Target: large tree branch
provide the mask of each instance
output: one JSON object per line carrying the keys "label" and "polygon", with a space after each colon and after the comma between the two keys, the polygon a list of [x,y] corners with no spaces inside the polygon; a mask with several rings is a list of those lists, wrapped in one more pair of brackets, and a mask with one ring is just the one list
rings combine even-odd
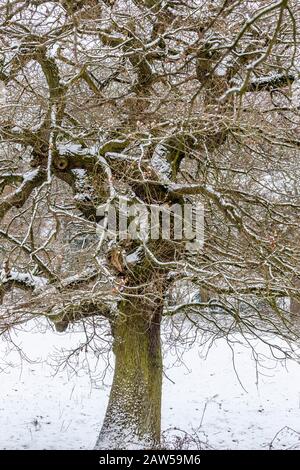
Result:
{"label": "large tree branch", "polygon": [[99,274],[97,269],[89,268],[77,275],[71,276],[53,283],[49,283],[45,277],[34,275],[30,272],[26,272],[15,269],[9,269],[7,263],[4,263],[0,275],[0,297],[1,303],[8,292],[15,288],[21,289],[31,293],[31,298],[27,301],[22,300],[11,306],[3,306],[0,310],[0,324],[2,319],[7,318],[6,324],[10,323],[6,313],[10,313],[11,317],[11,324],[15,324],[15,322],[24,321],[32,315],[39,316],[45,316],[55,323],[59,331],[63,331],[68,324],[78,321],[89,316],[100,315],[107,317],[110,315],[112,303],[115,299],[111,292],[110,287],[105,290],[103,287],[102,293],[98,288],[96,292],[86,296],[86,292],[81,290],[81,287],[85,289],[88,284],[97,279]]}
{"label": "large tree branch", "polygon": [[20,173],[16,173],[8,172],[10,173],[5,173],[0,175],[0,194],[2,193],[4,189],[7,185],[11,185],[17,183],[22,183],[23,179],[23,175]]}
{"label": "large tree branch", "polygon": [[0,286],[4,287],[5,291],[11,290],[11,288],[16,287],[24,290],[31,291],[42,288],[47,285],[48,281],[47,279],[41,276],[37,276],[32,274],[33,273],[17,271],[16,269],[13,269],[8,272],[5,271],[5,268],[2,268],[0,275]]}
{"label": "large tree branch", "polygon": [[28,172],[23,175],[23,182],[16,190],[9,194],[4,198],[0,202],[0,220],[4,217],[7,212],[13,207],[18,208],[22,207],[25,203],[34,189],[41,185],[46,179],[46,173],[44,169],[38,168],[38,169]]}
{"label": "large tree branch", "polygon": [[291,85],[297,78],[297,74],[287,72],[285,73],[278,73],[271,75],[267,76],[263,76],[252,80],[248,80],[247,77],[243,81],[239,81],[233,80],[231,82],[234,86],[228,89],[221,97],[219,101],[223,102],[230,96],[234,94],[241,94],[251,92],[271,91]]}
{"label": "large tree branch", "polygon": [[[112,293],[110,289],[95,292],[83,290],[75,291],[65,291],[64,293],[57,291],[55,287],[50,285],[44,287],[38,295],[33,295],[29,300],[17,302],[12,305],[3,305],[0,309],[0,329],[11,327],[30,320],[33,316],[38,317],[45,317],[54,323],[58,331],[64,331],[69,323],[74,323],[92,316],[99,316],[110,319],[116,304],[116,297]],[[6,285],[0,285],[0,295],[2,291],[2,297],[6,292]],[[19,288],[25,289],[24,285],[18,284]]]}
{"label": "large tree branch", "polygon": [[297,79],[297,75],[292,73],[275,73],[275,74],[254,79],[250,81],[247,87],[246,92],[270,91],[272,91],[276,89],[285,87],[290,85]]}

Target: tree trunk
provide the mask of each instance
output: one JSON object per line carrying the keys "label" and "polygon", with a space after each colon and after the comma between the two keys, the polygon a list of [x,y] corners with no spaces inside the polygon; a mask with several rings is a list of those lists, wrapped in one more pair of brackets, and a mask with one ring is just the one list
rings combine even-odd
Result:
{"label": "tree trunk", "polygon": [[[293,298],[291,298],[290,301],[290,313],[293,315],[299,316],[300,314],[300,303],[297,299]],[[294,285],[294,287],[298,289],[300,288],[300,283],[299,279],[295,278],[293,279]]]}
{"label": "tree trunk", "polygon": [[291,298],[290,303],[290,313],[293,315],[300,316],[300,302],[293,298]]}
{"label": "tree trunk", "polygon": [[161,419],[162,366],[160,331],[161,307],[156,307],[151,310],[149,306],[134,300],[135,305],[129,302],[122,302],[119,308],[120,313],[112,328],[114,338],[115,370],[109,401],[103,425],[95,449],[138,449],[153,448],[160,444]]}

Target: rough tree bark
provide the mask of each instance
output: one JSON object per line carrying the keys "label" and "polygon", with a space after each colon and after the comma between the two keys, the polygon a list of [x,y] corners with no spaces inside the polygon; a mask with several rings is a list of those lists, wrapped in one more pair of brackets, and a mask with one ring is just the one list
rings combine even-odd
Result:
{"label": "rough tree bark", "polygon": [[[290,311],[291,315],[299,316],[300,314],[300,302],[296,298],[292,297],[290,299]],[[300,282],[299,280],[294,278],[293,282],[295,287],[296,288],[300,288]]]}
{"label": "rough tree bark", "polygon": [[161,424],[162,367],[162,361],[160,331],[160,322],[162,310],[162,305],[152,307],[134,299],[134,303],[127,301],[120,303],[120,314],[112,327],[114,340],[115,370],[109,401],[103,425],[95,449],[153,448],[158,446],[160,442]]}

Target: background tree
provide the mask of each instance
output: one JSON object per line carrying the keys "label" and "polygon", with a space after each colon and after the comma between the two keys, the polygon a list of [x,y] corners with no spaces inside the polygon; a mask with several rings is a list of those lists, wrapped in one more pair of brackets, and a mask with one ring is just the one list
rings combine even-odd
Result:
{"label": "background tree", "polygon": [[[161,322],[190,325],[198,331],[209,330],[215,335],[228,335],[235,330],[264,340],[275,354],[278,349],[291,356],[289,343],[297,338],[297,331],[283,297],[299,301],[299,177],[298,40],[299,6],[297,1],[175,0],[6,1],[0,0],[1,158],[0,176],[1,258],[2,266],[0,292],[3,304],[0,310],[1,332],[8,335],[10,329],[35,317],[45,317],[63,332],[69,324],[81,322],[90,335],[105,339],[105,328],[110,328],[115,356],[115,372],[107,411],[97,444],[97,448],[151,447],[159,445],[162,383]],[[187,250],[185,240],[125,240],[108,243],[97,235],[97,207],[117,200],[120,195],[130,202],[168,206],[200,201],[205,207],[205,243],[202,250]],[[201,291],[201,295],[188,300],[185,292],[190,289]],[[280,335],[288,345],[279,347],[274,337]]]}

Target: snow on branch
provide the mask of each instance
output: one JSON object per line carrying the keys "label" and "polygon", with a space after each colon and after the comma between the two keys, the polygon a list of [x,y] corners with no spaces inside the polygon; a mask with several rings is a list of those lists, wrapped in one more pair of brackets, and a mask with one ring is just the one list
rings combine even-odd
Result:
{"label": "snow on branch", "polygon": [[167,159],[167,155],[168,151],[167,147],[163,144],[158,144],[155,149],[151,160],[151,165],[162,182],[170,182],[170,181],[172,174],[172,168],[170,163]]}
{"label": "snow on branch", "polygon": [[231,80],[234,86],[227,90],[220,98],[221,102],[225,101],[228,97],[234,94],[240,94],[250,92],[273,91],[279,88],[283,88],[292,84],[297,79],[297,75],[292,73],[276,73],[271,75],[261,77],[250,80],[248,76],[243,81],[239,81]]}
{"label": "snow on branch", "polygon": [[52,311],[48,314],[48,318],[55,324],[57,331],[62,332],[66,329],[69,323],[74,323],[83,319],[93,316],[101,316],[107,318],[109,318],[111,314],[111,309],[109,305],[104,303],[101,299],[93,298],[81,298],[74,298],[72,299],[64,305],[55,305]]}
{"label": "snow on branch", "polygon": [[12,236],[6,232],[2,230],[0,230],[0,236],[6,239],[6,240],[22,249],[27,255],[29,255],[32,260],[36,263],[39,268],[48,279],[51,280],[55,279],[55,275],[45,264],[42,260],[36,253],[37,252],[32,252],[31,248],[24,243],[21,242],[16,238]]}
{"label": "snow on branch", "polygon": [[39,168],[28,172],[23,175],[23,180],[20,186],[14,191],[6,196],[0,203],[0,221],[8,211],[13,207],[19,208],[23,206],[26,201],[29,197],[33,190],[41,184],[46,180],[46,173],[43,169]]}
{"label": "snow on branch", "polygon": [[24,290],[32,290],[30,291],[38,290],[44,287],[48,284],[48,280],[45,277],[33,275],[31,272],[25,272],[19,271],[14,268],[9,270],[7,266],[4,264],[0,272],[0,290],[1,286],[6,291],[13,287],[17,287]]}
{"label": "snow on branch", "polygon": [[23,175],[19,173],[15,173],[9,172],[8,173],[4,173],[0,175],[0,195],[4,189],[7,185],[10,185],[16,183],[22,183],[23,179]]}
{"label": "snow on branch", "polygon": [[257,78],[250,81],[247,88],[246,92],[265,91],[271,91],[275,89],[284,87],[289,85],[293,83],[297,78],[295,74],[289,73],[279,73]]}
{"label": "snow on branch", "polygon": [[[45,317],[51,321],[59,332],[65,331],[69,324],[73,323],[95,316],[105,318],[110,318],[115,310],[115,296],[112,295],[110,289],[93,291],[73,290],[65,288],[65,290],[57,290],[56,287],[50,284],[38,290],[28,299],[23,299],[11,305],[0,305],[0,330],[4,328],[6,329],[17,324],[29,321],[33,316],[38,317]],[[24,272],[23,274],[15,272],[13,276],[13,280],[6,280],[5,275],[3,276],[4,282],[0,284],[0,299],[2,300],[8,288],[12,288],[12,283],[18,283],[17,287],[26,290],[26,285],[29,290],[41,281],[36,282],[36,276],[27,277]],[[74,287],[79,280],[74,278],[69,280]]]}
{"label": "snow on branch", "polygon": [[75,287],[83,283],[88,282],[96,278],[98,274],[98,270],[95,268],[88,268],[82,272],[62,280],[60,285],[64,288],[71,287]]}

